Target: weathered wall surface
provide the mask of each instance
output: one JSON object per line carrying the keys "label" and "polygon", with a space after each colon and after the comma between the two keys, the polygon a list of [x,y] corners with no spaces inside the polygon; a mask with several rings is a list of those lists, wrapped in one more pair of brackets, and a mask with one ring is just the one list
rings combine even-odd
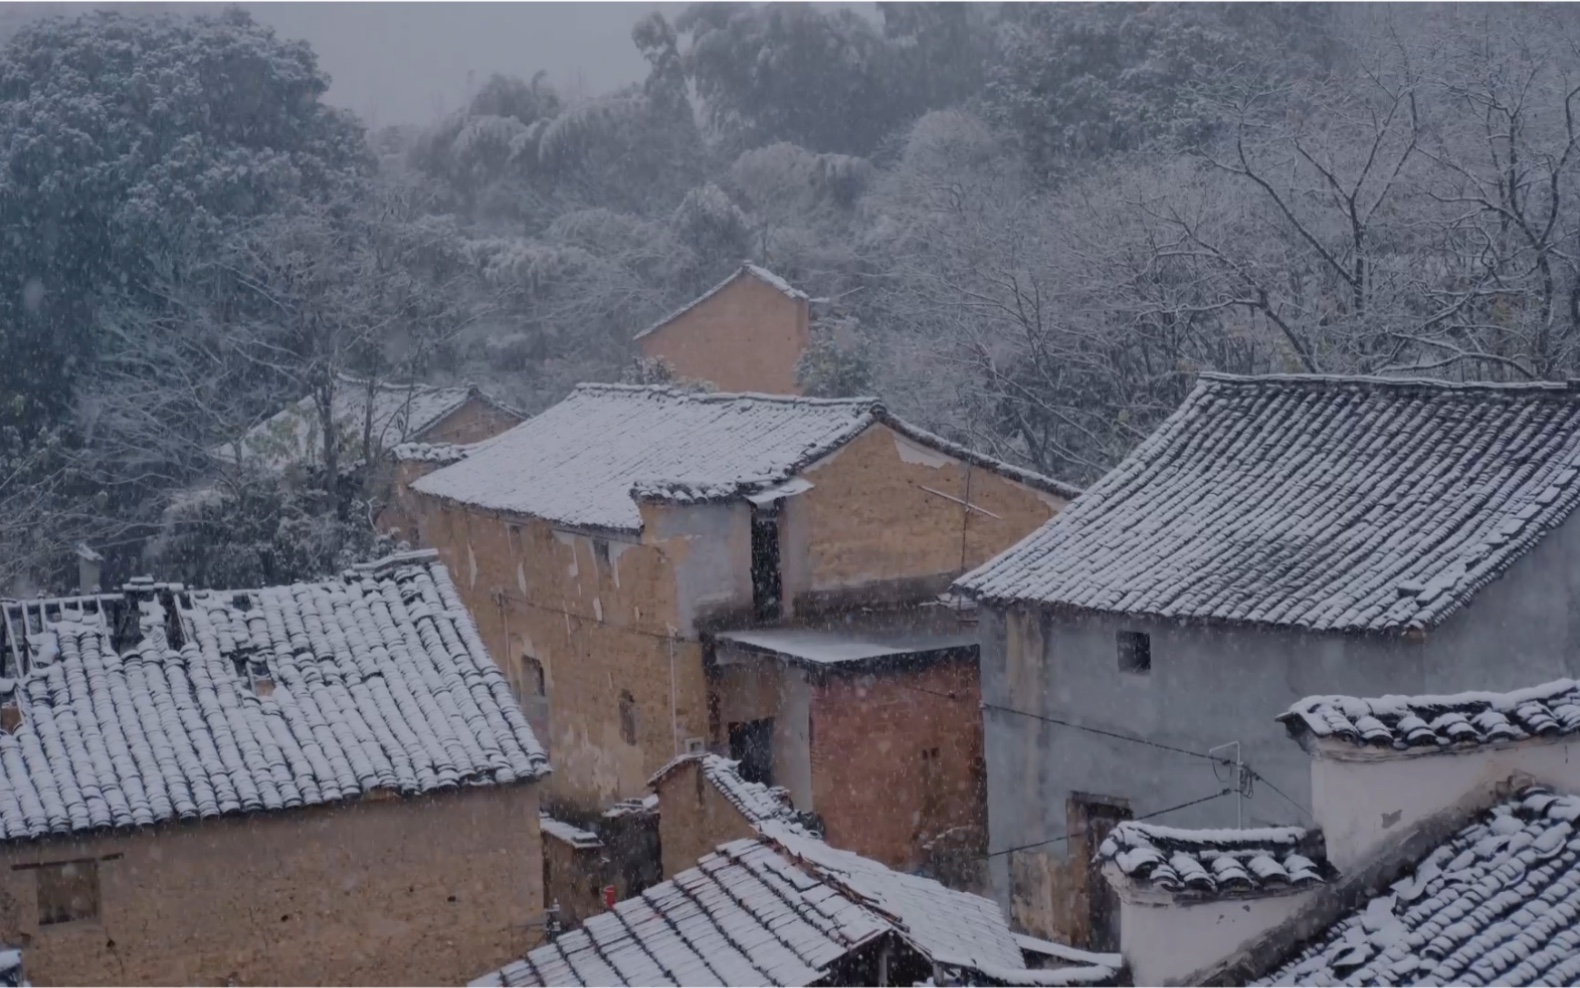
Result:
{"label": "weathered wall surface", "polygon": [[656,791],[659,797],[659,822],[663,878],[668,879],[677,873],[695,866],[698,860],[721,844],[734,840],[752,837],[755,833],[753,826],[705,777],[699,762],[692,760],[678,766],[659,782]]}
{"label": "weathered wall surface", "polygon": [[[534,786],[472,788],[420,799],[398,799],[162,827],[132,835],[46,841],[0,853],[0,939],[24,948],[27,973],[35,984],[460,984],[535,947],[542,902],[537,796]],[[37,864],[97,858],[101,918],[41,926],[37,920]]]}
{"label": "weathered wall surface", "polygon": [[417,442],[466,444],[478,442],[496,435],[520,423],[520,417],[474,397],[470,398],[457,409],[412,439]]}
{"label": "weathered wall surface", "polygon": [[722,391],[779,394],[800,394],[795,368],[810,340],[808,302],[803,299],[795,299],[751,276],[741,276],[668,324],[636,341],[645,359],[663,359],[681,379],[712,382]]}
{"label": "weathered wall surface", "polygon": [[795,808],[807,811],[816,811],[810,752],[810,688],[805,670],[772,660],[753,657],[731,662],[729,649],[721,647],[718,652],[724,659],[710,681],[718,716],[712,741],[714,750],[728,754],[729,724],[770,718],[774,719],[772,785],[786,787]]}
{"label": "weathered wall surface", "polygon": [[576,928],[592,916],[605,911],[601,890],[608,881],[603,847],[578,847],[544,833],[542,840],[543,857],[542,880],[545,906],[557,904],[560,910],[559,917],[564,929]]}
{"label": "weathered wall surface", "polygon": [[[537,685],[528,658],[541,665],[548,710],[545,741],[556,768],[548,787],[557,800],[588,812],[645,793],[647,779],[683,748],[686,738],[707,735],[707,705],[700,644],[684,637],[692,625],[689,611],[727,595],[711,554],[730,541],[710,538],[713,529],[676,523],[654,507],[646,542],[615,534],[605,538],[560,530],[537,519],[502,517],[413,492],[413,504],[423,544],[438,549],[491,652],[499,660],[518,696],[529,696]],[[621,699],[628,692],[634,704],[635,743],[628,743],[622,724]],[[715,520],[728,528],[733,514]]]}
{"label": "weathered wall surface", "polygon": [[[983,613],[981,642],[991,849],[1045,840],[1066,830],[1068,797],[1077,792],[1127,798],[1138,816],[1211,794],[1223,787],[1206,760],[1076,730],[993,708],[1006,707],[1196,751],[1239,740],[1246,763],[1304,809],[1313,805],[1308,757],[1274,718],[1302,696],[1321,693],[1363,695],[1514,689],[1580,673],[1580,526],[1571,521],[1479,594],[1472,604],[1417,642],[1398,636],[1338,636],[1127,620],[1107,615]],[[990,862],[995,892],[1027,929],[1072,940],[1085,902],[1073,900],[1066,849],[1056,843],[1044,850],[997,856]],[[1262,784],[1244,804],[1244,825],[1310,824],[1310,816]],[[1235,825],[1235,799],[1222,797],[1169,815],[1158,822],[1185,827]],[[1151,671],[1145,675],[1119,671],[1115,633],[1122,629],[1151,635]]]}
{"label": "weathered wall surface", "polygon": [[[909,582],[957,575],[1002,552],[1051,518],[1067,502],[922,447],[880,423],[803,473],[815,486],[787,500],[784,528],[787,595],[794,599],[862,587],[894,586],[902,597]],[[967,509],[966,501],[982,510]]]}
{"label": "weathered wall surface", "polygon": [[982,737],[975,661],[937,662],[917,669],[866,674],[830,675],[813,685],[811,701],[811,746],[813,806],[824,822],[828,842],[901,869],[915,869],[928,861],[922,844],[958,827],[983,830],[985,811],[982,770]]}

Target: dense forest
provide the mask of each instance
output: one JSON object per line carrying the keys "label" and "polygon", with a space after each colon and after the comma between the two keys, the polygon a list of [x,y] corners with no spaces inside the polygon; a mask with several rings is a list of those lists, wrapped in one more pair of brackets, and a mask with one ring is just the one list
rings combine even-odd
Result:
{"label": "dense forest", "polygon": [[0,592],[61,585],[79,542],[105,553],[110,572],[209,582],[278,582],[334,568],[379,548],[362,448],[330,448],[310,483],[290,485],[215,462],[211,451],[303,394],[327,404],[348,373],[370,380],[470,381],[533,413],[579,382],[633,376],[630,336],[751,258],[817,296],[817,341],[802,370],[814,394],[879,393],[897,412],[950,437],[1077,484],[1099,476],[1177,405],[1198,371],[1400,374],[1517,381],[1574,377],[1580,356],[1580,15],[1571,7],[886,3],[870,16],[807,5],[708,4],[634,23],[630,37],[651,67],[643,84],[575,100],[538,78],[492,77],[462,110],[426,126],[373,131],[323,101],[328,82],[308,45],[281,39],[237,10],[214,16],[94,14],[25,24],[0,52]]}

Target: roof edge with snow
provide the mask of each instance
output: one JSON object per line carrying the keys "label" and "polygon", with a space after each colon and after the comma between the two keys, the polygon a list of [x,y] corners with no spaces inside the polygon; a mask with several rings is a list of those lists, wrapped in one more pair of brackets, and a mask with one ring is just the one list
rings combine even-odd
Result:
{"label": "roof edge with snow", "polygon": [[785,279],[747,260],[730,275],[691,301],[636,334],[633,339],[642,339],[659,331],[705,302],[742,277],[749,276],[778,290],[789,298],[799,301],[810,301],[809,295],[790,285]]}

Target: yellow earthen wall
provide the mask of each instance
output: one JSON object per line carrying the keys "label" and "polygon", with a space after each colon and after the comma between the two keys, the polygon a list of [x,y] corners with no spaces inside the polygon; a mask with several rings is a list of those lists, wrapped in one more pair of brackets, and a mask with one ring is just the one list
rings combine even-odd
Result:
{"label": "yellow earthen wall", "polygon": [[795,368],[810,341],[808,301],[794,298],[750,275],[742,275],[665,326],[637,340],[642,354],[649,359],[662,359],[681,379],[712,382],[720,391],[780,394],[800,394]]}
{"label": "yellow earthen wall", "polygon": [[675,768],[656,787],[660,803],[660,831],[663,877],[667,879],[696,865],[697,861],[725,842],[755,836],[755,829],[743,814],[706,780],[699,764],[693,760]]}
{"label": "yellow earthen wall", "polygon": [[436,444],[441,443],[468,444],[492,437],[520,423],[520,417],[476,398],[472,397],[450,414],[415,437],[413,441]]}
{"label": "yellow earthen wall", "polygon": [[[685,537],[642,543],[634,535],[604,539],[558,530],[541,520],[498,516],[413,492],[412,502],[423,545],[436,548],[447,565],[487,647],[501,665],[519,697],[532,687],[522,657],[534,657],[543,667],[548,710],[547,744],[555,771],[547,786],[556,799],[583,811],[597,811],[617,799],[643,796],[650,776],[683,749],[686,738],[706,736],[707,712],[700,643],[682,637],[686,630],[678,615],[675,566],[691,549]],[[628,689],[636,703],[637,744],[627,744],[622,736],[618,698]],[[595,548],[595,540],[608,546],[605,560]]]}
{"label": "yellow earthen wall", "polygon": [[[786,523],[786,581],[791,593],[822,592],[893,581],[960,574],[1002,552],[1043,524],[1068,502],[918,445],[880,423],[803,473],[815,486],[788,500]],[[961,502],[966,500],[993,515],[967,509]]]}
{"label": "yellow earthen wall", "polygon": [[[543,918],[536,786],[471,788],[417,799],[394,799],[166,826],[122,836],[51,840],[6,850],[0,858],[0,941],[23,949],[26,974],[37,985],[66,984],[461,984],[507,962],[539,944],[535,924]],[[100,918],[39,926],[36,869],[28,865],[99,858]]]}

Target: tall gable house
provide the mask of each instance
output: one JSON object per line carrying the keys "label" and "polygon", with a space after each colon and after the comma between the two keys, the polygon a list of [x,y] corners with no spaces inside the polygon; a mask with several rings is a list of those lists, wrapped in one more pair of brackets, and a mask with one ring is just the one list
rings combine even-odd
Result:
{"label": "tall gable house", "polygon": [[1369,695],[1505,688],[1574,674],[1580,659],[1580,526],[1569,517],[1580,498],[1580,392],[1565,384],[1495,385],[1322,377],[1240,378],[1204,374],[1181,408],[1116,468],[1034,535],[962,580],[961,589],[982,604],[982,671],[991,847],[994,891],[1027,928],[1104,950],[1112,946],[1116,911],[1091,863],[1093,851],[1117,822],[1170,810],[1159,825],[1229,826],[1240,812],[1247,826],[1303,824],[1314,794],[1304,762],[1257,713],[1322,689]]}
{"label": "tall gable house", "polygon": [[[838,842],[837,811],[813,785],[812,764],[894,764],[899,771],[933,779],[934,792],[892,793],[885,810],[910,828],[928,798],[980,808],[980,771],[965,741],[954,747],[921,740],[934,731],[956,738],[981,738],[972,644],[967,692],[951,699],[948,685],[893,690],[879,706],[893,736],[872,742],[873,717],[859,717],[854,699],[873,685],[870,668],[833,668],[810,675],[767,654],[751,668],[718,659],[729,632],[806,627],[859,640],[846,621],[853,611],[880,613],[932,601],[961,573],[1000,552],[1053,515],[1075,492],[1057,483],[990,460],[898,421],[872,399],[834,400],[690,392],[661,387],[586,384],[562,402],[499,437],[458,451],[460,459],[417,480],[410,491],[423,544],[436,547],[458,576],[459,591],[541,727],[558,769],[551,784],[558,819],[589,826],[611,801],[643,797],[649,778],[678,755],[708,749],[748,763],[754,781],[788,787],[798,809],[829,817],[829,838]],[[852,698],[840,720],[815,721],[812,695],[822,689]],[[907,847],[859,848],[885,862],[906,859]],[[853,654],[899,653],[896,662],[908,662],[906,649],[867,644]],[[934,748],[940,759],[930,776],[920,769]],[[925,676],[935,654],[926,652],[914,667]]]}
{"label": "tall gable house", "polygon": [[540,941],[543,923],[537,785],[549,771],[545,755],[479,638],[444,568],[429,552],[392,557],[319,583],[222,592],[134,582],[122,594],[0,603],[0,941],[24,951],[28,976],[39,983],[442,984],[472,976],[482,955],[503,963]]}
{"label": "tall gable house", "polygon": [[762,267],[747,262],[729,277],[676,312],[638,334],[635,341],[642,359],[661,362],[681,380],[708,382],[725,391],[800,395],[797,367],[811,340],[809,296]]}
{"label": "tall gable house", "polygon": [[1541,686],[1500,693],[1364,697],[1327,695],[1304,698],[1279,719],[1310,756],[1312,815],[1304,827],[1198,830],[1122,822],[1098,849],[1105,876],[1120,896],[1122,956],[1132,984],[1502,985],[1574,984],[1580,971],[1580,683],[1561,679]]}

